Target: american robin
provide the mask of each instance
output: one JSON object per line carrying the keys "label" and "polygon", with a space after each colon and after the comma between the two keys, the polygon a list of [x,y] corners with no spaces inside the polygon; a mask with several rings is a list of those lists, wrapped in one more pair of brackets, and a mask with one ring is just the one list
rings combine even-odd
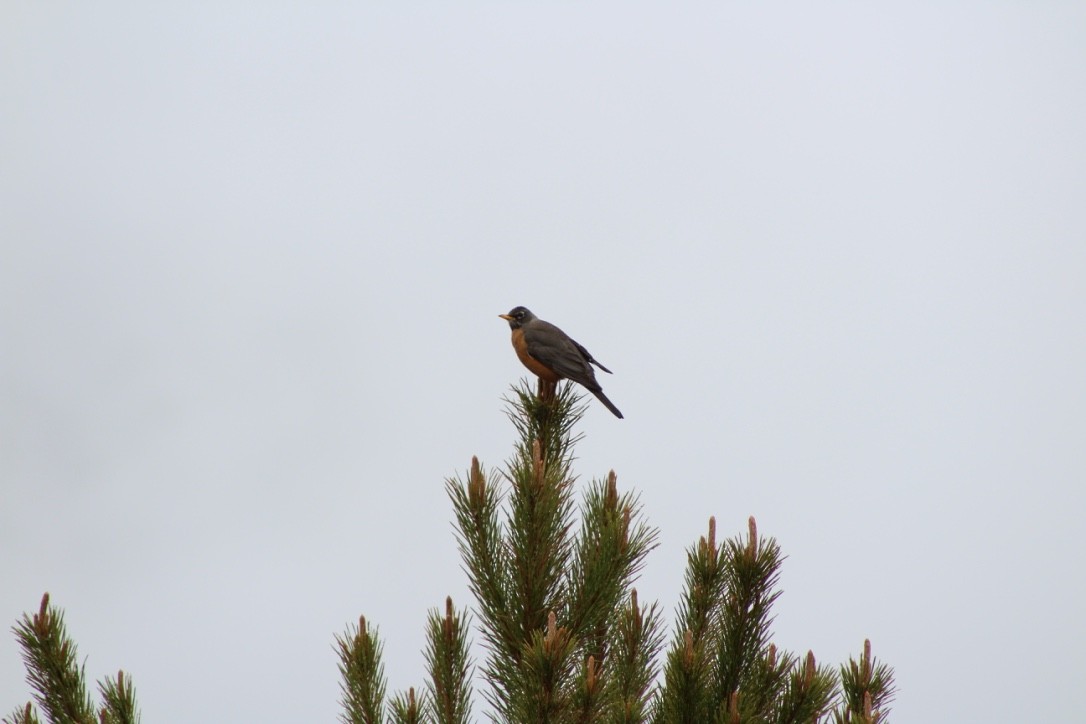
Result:
{"label": "american robin", "polygon": [[583,386],[595,396],[620,420],[624,416],[603,393],[592,368],[593,364],[610,375],[611,371],[594,359],[587,349],[572,339],[556,326],[538,318],[524,306],[517,306],[508,313],[498,316],[508,321],[512,332],[512,344],[521,362],[533,373],[546,382],[555,383],[562,379],[569,379]]}

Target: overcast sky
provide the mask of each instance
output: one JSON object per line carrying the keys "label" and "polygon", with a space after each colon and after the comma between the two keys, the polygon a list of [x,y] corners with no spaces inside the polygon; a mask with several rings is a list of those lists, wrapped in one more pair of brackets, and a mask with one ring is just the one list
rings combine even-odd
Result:
{"label": "overcast sky", "polygon": [[[591,400],[576,468],[583,481],[617,470],[620,488],[638,490],[661,539],[637,587],[671,614],[680,594],[685,553],[715,514],[721,537],[741,534],[751,514],[786,552],[775,628],[777,645],[837,665],[869,639],[900,681],[895,722],[1072,721],[1081,718],[1086,638],[1086,9],[1082,3],[516,3],[34,3],[8,1],[0,25],[0,623],[5,631],[48,590],[63,609],[90,678],[130,671],[147,722],[333,722],[340,709],[333,635],[364,613],[384,637],[390,690],[423,684],[424,615],[451,594],[458,605],[473,603],[459,567],[443,479],[465,471],[474,453],[493,469],[511,455],[514,436],[500,399],[524,375],[499,314],[520,303],[565,329],[615,373],[601,380],[625,421]],[[0,635],[0,713],[29,699],[15,639]]]}

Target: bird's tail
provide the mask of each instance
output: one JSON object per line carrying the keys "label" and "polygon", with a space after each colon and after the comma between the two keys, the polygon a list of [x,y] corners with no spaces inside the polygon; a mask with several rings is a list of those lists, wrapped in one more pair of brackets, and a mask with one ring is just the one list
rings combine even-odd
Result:
{"label": "bird's tail", "polygon": [[615,405],[603,394],[602,390],[590,390],[617,418],[623,419],[623,415]]}

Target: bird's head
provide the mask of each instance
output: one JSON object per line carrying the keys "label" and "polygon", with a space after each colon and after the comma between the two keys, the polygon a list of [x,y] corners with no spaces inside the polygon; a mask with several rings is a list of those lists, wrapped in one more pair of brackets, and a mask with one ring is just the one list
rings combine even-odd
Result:
{"label": "bird's head", "polygon": [[536,318],[531,311],[522,306],[517,306],[511,310],[506,314],[499,315],[499,317],[508,321],[510,326],[514,330],[531,321]]}

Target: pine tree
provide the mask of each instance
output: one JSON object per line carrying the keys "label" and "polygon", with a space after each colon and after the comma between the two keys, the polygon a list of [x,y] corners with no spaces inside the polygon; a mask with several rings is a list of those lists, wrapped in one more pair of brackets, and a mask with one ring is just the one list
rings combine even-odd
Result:
{"label": "pine tree", "polygon": [[[839,670],[817,664],[812,651],[801,657],[778,649],[771,641],[771,608],[781,593],[777,586],[783,555],[774,539],[760,537],[753,517],[746,535],[718,544],[713,517],[707,535],[688,551],[685,587],[667,652],[659,606],[640,604],[634,582],[659,534],[645,520],[636,494],[619,494],[615,472],[587,484],[575,510],[572,450],[579,439],[572,431],[586,409],[570,384],[534,393],[523,383],[506,403],[518,435],[514,455],[501,471],[486,473],[475,457],[465,477],[450,478],[446,485],[456,518],[456,537],[474,597],[485,656],[480,668],[491,720],[529,724],[588,722],[653,722],[663,724],[784,724],[792,722],[883,723],[894,693],[892,669],[872,662],[869,642],[862,657]],[[430,677],[420,701],[412,689],[392,699],[390,721],[469,722],[471,699],[467,611],[457,613],[448,599],[444,618],[430,614],[426,659]],[[344,682],[344,690],[385,691],[376,636],[349,631],[340,642],[341,671],[369,677],[368,682]],[[349,724],[379,720],[380,701],[371,715],[357,716],[345,695],[343,720]],[[363,669],[347,665],[363,652],[375,652],[375,660]]]}
{"label": "pine tree", "polygon": [[[456,537],[474,597],[485,656],[480,668],[490,720],[521,723],[784,724],[788,723],[885,724],[895,692],[893,669],[873,658],[868,640],[862,654],[837,670],[816,663],[812,651],[802,656],[779,650],[771,641],[772,606],[780,595],[778,582],[783,555],[774,539],[761,537],[752,517],[746,535],[717,543],[715,519],[709,518],[708,533],[688,550],[684,588],[667,650],[662,615],[657,604],[642,604],[633,585],[659,534],[646,521],[636,494],[619,492],[615,472],[586,484],[576,506],[572,450],[580,438],[572,432],[586,409],[572,387],[540,388],[538,396],[523,384],[506,403],[518,437],[513,456],[503,470],[487,472],[476,458],[465,475],[445,481],[456,520]],[[363,618],[335,638],[341,681],[342,720],[348,724],[413,723],[464,724],[471,721],[473,667],[470,660],[469,613],[446,598],[444,613],[434,608],[427,617],[426,684],[388,697],[378,631]],[[15,626],[34,699],[2,720],[6,724],[39,724],[39,708],[49,724],[132,724],[140,721],[131,677],[122,672],[97,684],[103,702],[96,708],[86,690],[85,677],[62,617],[45,593],[37,615],[26,614]]]}
{"label": "pine tree", "polygon": [[[27,681],[33,691],[36,702],[50,724],[137,724],[140,720],[132,679],[119,670],[115,679],[107,678],[97,683],[103,703],[96,709],[86,689],[84,669],[77,665],[78,658],[76,645],[68,635],[63,618],[63,612],[51,604],[49,594],[44,593],[38,613],[34,615],[25,614],[13,629],[20,644],[27,673]],[[41,721],[32,701],[3,719],[4,724],[37,724]]]}
{"label": "pine tree", "polygon": [[840,666],[840,676],[842,692],[841,702],[834,712],[834,724],[881,724],[888,721],[888,707],[895,694],[893,670],[885,664],[880,664],[871,654],[871,645],[869,640],[865,640],[863,653],[859,662],[851,658],[848,664]]}

